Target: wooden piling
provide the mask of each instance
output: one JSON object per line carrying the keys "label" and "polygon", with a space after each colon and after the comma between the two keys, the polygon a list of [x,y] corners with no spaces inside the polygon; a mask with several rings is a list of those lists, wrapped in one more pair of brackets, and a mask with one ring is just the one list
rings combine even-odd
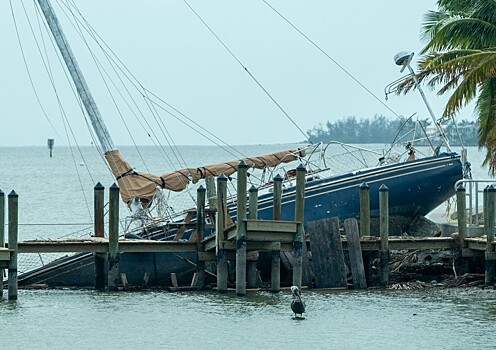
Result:
{"label": "wooden piling", "polygon": [[310,241],[310,246],[312,253],[312,270],[315,276],[316,288],[347,288],[347,283],[344,256],[343,248],[340,235],[339,219],[336,217],[307,222],[307,229]]}
{"label": "wooden piling", "polygon": [[359,189],[360,197],[360,237],[366,236],[370,236],[370,188],[366,182],[365,182],[360,185]]}
{"label": "wooden piling", "polygon": [[119,187],[114,183],[109,190],[109,245],[108,282],[108,290],[117,290],[117,287],[119,279]]}
{"label": "wooden piling", "polygon": [[347,239],[348,247],[348,252],[353,281],[353,285],[354,289],[367,289],[366,277],[364,268],[360,237],[357,220],[353,218],[354,219],[346,219],[344,222],[345,231]]}
{"label": "wooden piling", "polygon": [[281,218],[282,196],[282,182],[283,178],[278,174],[274,177],[273,182],[273,220],[280,220]]}
{"label": "wooden piling", "polygon": [[462,248],[466,246],[465,240],[467,236],[467,223],[466,200],[466,190],[462,183],[456,189],[457,211],[458,233],[458,237],[460,244]]}
{"label": "wooden piling", "polygon": [[10,251],[10,258],[8,270],[8,300],[17,300],[18,296],[17,264],[18,244],[18,195],[13,189],[8,196],[8,247]]}
{"label": "wooden piling", "polygon": [[237,215],[236,238],[236,292],[237,296],[246,296],[246,273],[247,269],[246,264],[247,264],[246,257],[246,225],[244,221],[246,217],[247,189],[247,173],[248,165],[242,160],[237,167]]}
{"label": "wooden piling", "polygon": [[[280,273],[281,259],[279,250],[272,250],[271,253],[271,292],[276,293],[280,291]],[[274,177],[273,188],[273,220],[281,220],[282,198],[282,184],[283,178],[278,174]]]}
{"label": "wooden piling", "polygon": [[[5,196],[4,192],[0,189],[0,248],[4,248],[5,246]],[[0,267],[0,300],[3,296],[3,287],[4,269]]]}
{"label": "wooden piling", "polygon": [[[94,236],[102,238],[104,237],[104,192],[105,188],[99,181],[94,188]],[[105,289],[105,267],[106,253],[95,253],[95,289],[100,290]]]}
{"label": "wooden piling", "polygon": [[215,180],[213,176],[207,176],[205,179],[206,193],[208,201],[210,212],[214,212],[217,207],[216,188]]}
{"label": "wooden piling", "polygon": [[[249,190],[249,219],[256,220],[258,216],[258,189],[252,185]],[[257,285],[257,260],[253,259],[247,261],[247,288],[255,288]]]}
{"label": "wooden piling", "polygon": [[494,284],[495,279],[494,248],[493,244],[495,236],[495,219],[496,211],[495,213],[496,193],[496,188],[491,184],[484,189],[484,233],[487,237],[486,245],[485,258],[485,284],[490,285]]}
{"label": "wooden piling", "polygon": [[464,251],[467,247],[467,243],[465,240],[467,236],[467,222],[466,199],[466,190],[464,185],[460,184],[456,189],[457,211],[458,240],[459,241],[460,249],[457,254],[457,265],[456,267],[458,271],[462,275],[469,272],[469,263],[468,259],[464,255]]}
{"label": "wooden piling", "polygon": [[222,173],[217,179],[217,225],[216,229],[217,251],[217,288],[219,293],[227,293],[228,270],[227,251],[223,248],[223,243],[226,239],[224,230],[226,226],[226,221],[228,213],[227,208],[227,177]]}
{"label": "wooden piling", "polygon": [[205,225],[205,201],[206,189],[201,185],[197,190],[197,205],[196,220],[197,242],[197,256],[196,271],[197,277],[195,285],[192,285],[192,287],[199,286],[202,290],[205,286],[205,261],[199,259],[199,254],[204,251],[204,247],[202,246],[202,242],[204,237]]}
{"label": "wooden piling", "polygon": [[258,189],[254,186],[252,185],[249,190],[249,219],[254,220],[256,220],[258,216]]}
{"label": "wooden piling", "polygon": [[297,174],[295,198],[295,221],[299,222],[297,234],[295,234],[294,245],[293,274],[293,285],[297,286],[301,289],[302,279],[302,248],[304,237],[304,230],[303,226],[304,220],[304,206],[305,184],[305,179],[306,169],[301,163],[297,168]]}
{"label": "wooden piling", "polygon": [[388,246],[389,228],[389,218],[388,195],[388,188],[383,184],[379,189],[379,199],[380,221],[380,267],[379,271],[380,277],[380,281],[381,285],[387,285],[389,282],[389,250]]}

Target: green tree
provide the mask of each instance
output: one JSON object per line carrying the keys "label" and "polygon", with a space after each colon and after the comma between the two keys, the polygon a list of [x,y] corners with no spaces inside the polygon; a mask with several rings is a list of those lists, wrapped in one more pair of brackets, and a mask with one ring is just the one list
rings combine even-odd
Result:
{"label": "green tree", "polygon": [[[444,117],[452,117],[464,106],[472,100],[476,101],[475,112],[478,118],[479,130],[479,148],[486,147],[487,149],[484,165],[489,165],[490,174],[496,174],[496,0],[438,0],[438,10],[428,12],[424,17],[424,21],[421,31],[422,39],[428,43],[420,53],[424,55],[420,58],[418,78],[433,88],[439,86],[438,94],[451,93],[443,113]],[[413,88],[413,83],[411,79],[399,85],[399,91],[406,92]]]}

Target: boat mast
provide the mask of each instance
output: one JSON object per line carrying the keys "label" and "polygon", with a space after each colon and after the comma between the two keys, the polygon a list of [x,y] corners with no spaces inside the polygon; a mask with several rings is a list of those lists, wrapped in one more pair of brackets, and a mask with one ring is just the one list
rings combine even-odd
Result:
{"label": "boat mast", "polygon": [[413,79],[414,83],[420,94],[426,106],[436,128],[439,134],[445,143],[448,151],[451,151],[449,140],[446,134],[442,128],[439,124],[434,114],[420,85],[420,83],[413,69],[410,64],[414,54],[413,52],[406,51],[402,51],[395,55],[394,59],[397,65],[402,66],[400,73],[407,67]]}
{"label": "boat mast", "polygon": [[88,114],[92,125],[104,153],[111,151],[116,149],[109,133],[100,114],[99,110],[86,82],[75,57],[64,34],[51,4],[49,0],[38,0],[39,5],[43,13],[54,38],[72,78],[76,87],[77,91]]}

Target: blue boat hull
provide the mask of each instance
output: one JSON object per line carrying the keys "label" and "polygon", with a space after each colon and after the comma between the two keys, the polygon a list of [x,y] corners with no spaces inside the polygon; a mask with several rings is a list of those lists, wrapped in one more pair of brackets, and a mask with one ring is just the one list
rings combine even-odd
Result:
{"label": "blue boat hull", "polygon": [[[456,181],[462,178],[462,165],[459,158],[455,153],[446,155],[374,168],[325,179],[316,179],[307,182],[305,193],[305,222],[331,217],[349,218],[359,216],[359,187],[364,181],[370,186],[370,204],[372,217],[377,217],[379,212],[378,194],[380,185],[386,185],[389,190],[389,203],[390,215],[412,218],[418,215],[425,215],[441,204],[455,193],[454,185]],[[141,285],[145,272],[150,275],[149,285],[165,286],[170,284],[170,273],[184,273],[186,279],[191,277],[193,266],[187,260],[196,261],[195,254],[189,253],[174,254],[170,253],[123,253],[120,257],[120,271],[125,273],[130,284]],[[92,286],[94,282],[94,260],[92,254],[79,254],[53,263],[30,273],[19,277],[20,284],[46,283],[52,286]],[[295,199],[295,188],[291,187],[283,190],[282,209],[282,220],[290,220],[294,219]],[[272,219],[272,194],[266,194],[259,197],[259,219]],[[233,210],[234,219],[236,214]]]}
{"label": "blue boat hull", "polygon": [[[370,188],[370,205],[372,217],[379,217],[379,187],[384,184],[389,188],[389,209],[390,215],[405,216],[413,219],[416,215],[426,215],[456,193],[453,185],[462,178],[462,167],[459,157],[453,154],[440,157],[432,157],[405,163],[390,165],[348,174],[333,178],[308,182],[305,191],[305,222],[331,217],[347,218],[354,217],[358,218],[360,209],[359,200],[359,187],[362,183],[366,182]],[[283,191],[282,208],[282,220],[290,220],[294,219],[295,201],[294,187]],[[259,219],[272,219],[272,196],[267,195],[259,199]]]}

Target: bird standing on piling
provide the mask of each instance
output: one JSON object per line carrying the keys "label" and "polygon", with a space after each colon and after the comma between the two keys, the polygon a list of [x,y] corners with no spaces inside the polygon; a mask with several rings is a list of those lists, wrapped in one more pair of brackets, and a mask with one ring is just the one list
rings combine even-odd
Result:
{"label": "bird standing on piling", "polygon": [[[291,293],[294,299],[291,303],[291,308],[294,313],[296,318],[301,317],[302,317],[302,315],[305,311],[305,303],[302,301],[300,291],[298,287],[296,286],[292,286],[291,289]],[[300,316],[297,315],[299,314]]]}

